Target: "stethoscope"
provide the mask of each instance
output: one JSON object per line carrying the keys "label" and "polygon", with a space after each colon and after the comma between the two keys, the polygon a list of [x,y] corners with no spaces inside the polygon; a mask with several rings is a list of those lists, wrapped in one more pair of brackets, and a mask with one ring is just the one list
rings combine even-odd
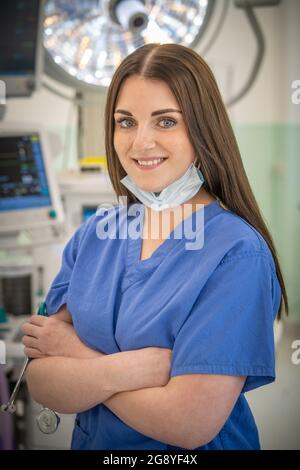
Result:
{"label": "stethoscope", "polygon": [[[54,433],[57,429],[60,422],[60,418],[58,414],[54,411],[48,408],[43,406],[36,418],[37,425],[41,432],[46,434],[50,434]],[[10,397],[8,402],[6,404],[2,404],[0,408],[1,412],[8,412],[12,414],[16,411],[15,399],[20,388],[23,377],[27,367],[29,363],[32,359],[27,357],[25,360],[18,379]],[[37,315],[47,316],[46,306],[43,301],[38,308]]]}

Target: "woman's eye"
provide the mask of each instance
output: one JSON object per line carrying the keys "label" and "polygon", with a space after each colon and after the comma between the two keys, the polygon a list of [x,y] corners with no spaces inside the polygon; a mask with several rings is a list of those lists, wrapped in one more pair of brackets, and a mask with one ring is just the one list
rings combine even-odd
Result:
{"label": "woman's eye", "polygon": [[[120,127],[124,128],[128,128],[132,127],[133,121],[125,118],[115,121],[120,125]],[[129,126],[128,124],[129,122]]]}
{"label": "woman's eye", "polygon": [[172,119],[168,118],[165,118],[160,120],[160,124],[162,122],[166,123],[162,126],[159,127],[162,127],[167,128],[174,127],[174,126],[176,123],[176,121]]}

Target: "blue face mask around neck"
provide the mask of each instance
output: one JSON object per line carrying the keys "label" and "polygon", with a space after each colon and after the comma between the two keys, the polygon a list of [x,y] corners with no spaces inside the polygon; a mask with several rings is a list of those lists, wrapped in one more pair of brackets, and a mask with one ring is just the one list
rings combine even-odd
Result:
{"label": "blue face mask around neck", "polygon": [[160,211],[166,209],[178,206],[191,199],[200,189],[204,182],[204,178],[200,170],[195,166],[193,162],[182,176],[159,192],[155,192],[145,191],[139,188],[133,180],[127,175],[120,182],[130,191],[146,206],[156,211]]}

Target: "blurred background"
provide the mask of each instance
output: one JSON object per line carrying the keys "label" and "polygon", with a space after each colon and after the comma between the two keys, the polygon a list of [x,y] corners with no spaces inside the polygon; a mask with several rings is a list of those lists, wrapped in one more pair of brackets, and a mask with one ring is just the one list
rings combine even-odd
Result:
{"label": "blurred background", "polygon": [[[274,326],[277,362],[277,382],[246,394],[260,431],[262,449],[300,449],[300,252],[299,248],[300,230],[300,2],[296,0],[239,0],[158,1],[154,0],[48,0],[2,0],[0,6],[0,334],[0,401],[5,404],[16,383],[24,358],[20,325],[38,308],[60,266],[61,255],[65,243],[81,222],[94,213],[100,203],[117,203],[107,172],[104,142],[104,109],[107,89],[114,71],[122,59],[139,47],[149,42],[178,43],[194,49],[205,58],[215,74],[236,134],[245,168],[255,195],[275,242],[286,282],[290,306],[290,316]],[[64,415],[56,432],[51,434],[42,433],[35,422],[41,407],[29,397],[23,380],[15,402],[15,413],[0,413],[0,449],[62,449],[69,448],[74,415]]]}

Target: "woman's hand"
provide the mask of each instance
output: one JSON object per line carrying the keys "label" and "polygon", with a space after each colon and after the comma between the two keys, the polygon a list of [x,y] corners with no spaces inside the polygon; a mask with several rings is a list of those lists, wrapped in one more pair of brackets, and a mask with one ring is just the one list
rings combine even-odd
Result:
{"label": "woman's hand", "polygon": [[117,385],[118,391],[126,391],[152,387],[161,387],[166,385],[170,379],[170,375],[172,351],[171,349],[155,347],[142,348],[144,349],[133,350],[112,354],[115,366],[114,365],[115,376],[119,382]]}
{"label": "woman's hand", "polygon": [[161,387],[166,385],[170,381],[170,376],[172,353],[171,349],[155,347],[150,347],[134,351],[130,351],[136,365],[137,379],[142,381],[143,385],[143,388],[154,387]]}
{"label": "woman's hand", "polygon": [[40,358],[50,356],[61,356],[79,358],[90,358],[98,356],[102,354],[87,347],[80,339],[76,333],[74,328],[71,323],[50,317],[46,317],[38,315],[33,315],[28,322],[24,323],[21,328],[24,336],[22,341],[25,347],[24,354],[31,358]]}

